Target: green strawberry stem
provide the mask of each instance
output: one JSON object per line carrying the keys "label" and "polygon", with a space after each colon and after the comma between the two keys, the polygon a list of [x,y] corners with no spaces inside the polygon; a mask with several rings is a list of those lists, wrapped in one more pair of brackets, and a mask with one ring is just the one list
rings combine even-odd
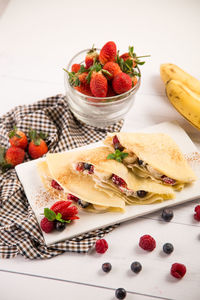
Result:
{"label": "green strawberry stem", "polygon": [[137,56],[134,58],[141,58],[146,57],[150,57],[152,55],[145,55],[143,56]]}

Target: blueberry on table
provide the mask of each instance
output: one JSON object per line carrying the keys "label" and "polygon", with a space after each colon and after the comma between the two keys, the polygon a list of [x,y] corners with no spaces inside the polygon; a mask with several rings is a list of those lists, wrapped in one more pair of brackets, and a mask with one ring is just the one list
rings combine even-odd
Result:
{"label": "blueberry on table", "polygon": [[123,288],[118,288],[117,290],[116,288],[115,295],[117,299],[125,299],[126,295],[126,290]]}
{"label": "blueberry on table", "polygon": [[141,263],[136,261],[132,263],[131,266],[131,270],[135,273],[139,273],[142,269],[142,265],[140,264]]}
{"label": "blueberry on table", "polygon": [[173,252],[174,248],[172,244],[170,243],[165,243],[163,246],[163,251],[167,254],[171,254]]}
{"label": "blueberry on table", "polygon": [[174,215],[172,209],[166,209],[168,208],[164,209],[163,209],[161,217],[163,217],[161,218],[167,222],[171,221],[171,219],[172,219]]}
{"label": "blueberry on table", "polygon": [[102,270],[107,273],[111,271],[112,267],[112,265],[111,264],[107,262],[108,263],[103,263],[102,266]]}

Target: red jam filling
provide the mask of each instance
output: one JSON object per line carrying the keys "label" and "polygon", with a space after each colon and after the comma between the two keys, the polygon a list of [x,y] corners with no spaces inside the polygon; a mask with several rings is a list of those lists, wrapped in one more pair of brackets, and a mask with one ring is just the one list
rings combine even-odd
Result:
{"label": "red jam filling", "polygon": [[173,185],[177,182],[175,180],[168,177],[164,175],[161,177],[162,181],[166,184]]}
{"label": "red jam filling", "polygon": [[111,178],[114,184],[118,185],[120,187],[127,188],[127,185],[125,181],[120,177],[114,174],[113,173]]}
{"label": "red jam filling", "polygon": [[125,150],[124,149],[124,148],[120,143],[118,137],[115,135],[113,138],[113,144],[115,151],[117,149],[121,151]]}
{"label": "red jam filling", "polygon": [[87,170],[89,174],[93,174],[94,172],[94,167],[93,165],[88,163],[78,162],[77,167],[76,165],[76,170],[80,172],[82,172],[86,170]]}
{"label": "red jam filling", "polygon": [[56,189],[59,190],[63,190],[63,188],[54,180],[51,181],[51,186]]}
{"label": "red jam filling", "polygon": [[79,198],[69,193],[67,196],[67,199],[70,200],[75,201],[73,202],[78,202]]}

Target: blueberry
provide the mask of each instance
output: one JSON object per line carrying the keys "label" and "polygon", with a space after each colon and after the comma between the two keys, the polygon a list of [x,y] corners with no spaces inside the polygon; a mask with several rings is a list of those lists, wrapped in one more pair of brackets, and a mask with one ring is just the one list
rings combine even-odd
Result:
{"label": "blueberry", "polygon": [[143,190],[139,190],[138,192],[137,190],[137,196],[141,198],[144,198],[147,194],[147,192]]}
{"label": "blueberry", "polygon": [[66,223],[64,222],[56,221],[55,224],[55,229],[60,232],[64,230],[66,227]]}
{"label": "blueberry", "polygon": [[142,269],[142,265],[140,264],[141,263],[136,261],[132,263],[131,266],[131,270],[135,273],[139,273]]}
{"label": "blueberry", "polygon": [[116,288],[115,295],[117,299],[124,299],[126,296],[126,290],[123,288],[118,288],[117,290]]}
{"label": "blueberry", "polygon": [[111,264],[107,262],[108,263],[103,263],[102,266],[102,270],[107,273],[111,271],[112,267],[112,265]]}
{"label": "blueberry", "polygon": [[85,208],[89,206],[89,203],[83,200],[79,199],[77,203],[79,205],[83,208]]}
{"label": "blueberry", "polygon": [[163,246],[163,251],[167,254],[171,254],[173,252],[174,248],[172,244],[170,243],[165,243]]}
{"label": "blueberry", "polygon": [[162,213],[161,217],[162,215],[163,220],[165,220],[167,222],[171,221],[172,217],[173,219],[173,215],[174,215],[172,210],[170,209],[163,209]]}
{"label": "blueberry", "polygon": [[143,163],[143,160],[140,160],[138,157],[138,161],[137,161],[139,165],[143,165],[144,161]]}
{"label": "blueberry", "polygon": [[88,163],[84,163],[84,169],[86,170],[90,170],[91,166],[92,165]]}

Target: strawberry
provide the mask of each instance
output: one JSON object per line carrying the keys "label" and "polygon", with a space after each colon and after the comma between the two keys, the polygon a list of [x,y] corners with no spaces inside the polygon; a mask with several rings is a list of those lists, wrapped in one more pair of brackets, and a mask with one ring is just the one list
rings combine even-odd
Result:
{"label": "strawberry", "polygon": [[46,136],[44,133],[40,132],[39,134],[34,130],[30,130],[29,135],[31,141],[29,144],[28,148],[28,152],[31,157],[31,158],[35,159],[40,157],[46,153],[47,153],[48,149],[48,147],[44,139]]}
{"label": "strawberry", "polygon": [[80,83],[84,84],[88,84],[87,78],[85,78],[89,75],[88,74],[87,72],[84,72],[78,75],[78,80],[79,78]]}
{"label": "strawberry", "polygon": [[122,72],[118,74],[114,77],[114,78],[112,82],[112,86],[114,90],[117,94],[121,94],[125,92],[126,92],[132,88],[132,80],[130,76],[127,74]]}
{"label": "strawberry", "polygon": [[105,76],[109,79],[107,80],[111,79],[119,73],[122,72],[119,65],[117,63],[113,62],[108,62],[104,65],[103,70],[109,71],[108,72],[112,75],[110,75]]}
{"label": "strawberry", "polygon": [[78,85],[80,86],[75,86],[74,89],[75,89],[79,92],[85,95],[89,96],[93,96],[93,95],[90,89],[90,85],[86,84],[88,85],[82,84]]}
{"label": "strawberry", "polygon": [[24,160],[25,155],[25,151],[21,148],[14,146],[10,146],[12,147],[8,148],[5,154],[5,160],[7,163],[8,164],[12,166],[13,167],[23,162]]}
{"label": "strawberry", "polygon": [[132,68],[135,68],[139,63],[139,65],[143,65],[145,63],[144,61],[140,61],[139,58],[148,57],[151,55],[137,56],[134,52],[134,48],[133,46],[129,46],[129,51],[130,52],[126,53],[123,54],[119,57],[124,60],[124,62],[128,60],[131,61],[132,61]]}
{"label": "strawberry", "polygon": [[120,58],[121,58],[125,61],[129,60],[128,59],[133,61],[133,63],[132,68],[136,67],[137,63],[136,65],[136,59],[132,57],[129,53],[125,53],[121,55]]}
{"label": "strawberry", "polygon": [[96,47],[95,49],[93,44],[93,47],[88,51],[86,56],[85,59],[85,68],[87,69],[91,67],[96,61],[98,58],[98,54],[96,50]]}
{"label": "strawberry", "polygon": [[70,206],[72,203],[72,201],[58,201],[52,205],[51,210],[54,211],[57,215],[57,213],[61,213],[63,221],[64,220],[70,220],[79,219],[79,217],[75,215],[79,214],[78,213],[78,208],[75,206]]}
{"label": "strawberry", "polygon": [[131,77],[132,81],[132,85],[135,86],[136,85],[138,80],[136,76],[132,76],[134,77]]}
{"label": "strawberry", "polygon": [[101,71],[97,72],[95,70],[92,74],[90,82],[90,87],[92,94],[96,97],[106,97],[108,88],[108,84],[107,80],[103,75]]}
{"label": "strawberry", "polygon": [[116,94],[112,87],[112,85],[108,84],[108,89],[106,98],[107,97],[111,97],[116,96]]}
{"label": "strawberry", "polygon": [[103,65],[108,62],[111,61],[115,61],[115,60],[117,53],[117,49],[116,44],[112,41],[110,41],[106,43],[102,48],[99,55],[99,60],[102,65]]}
{"label": "strawberry", "polygon": [[80,70],[81,66],[80,64],[73,64],[71,68],[71,71],[75,73],[76,73]]}
{"label": "strawberry", "polygon": [[16,126],[14,126],[13,130],[9,132],[9,141],[12,147],[13,146],[14,146],[24,149],[27,147],[28,141],[26,135],[25,136],[24,132],[18,130]]}

